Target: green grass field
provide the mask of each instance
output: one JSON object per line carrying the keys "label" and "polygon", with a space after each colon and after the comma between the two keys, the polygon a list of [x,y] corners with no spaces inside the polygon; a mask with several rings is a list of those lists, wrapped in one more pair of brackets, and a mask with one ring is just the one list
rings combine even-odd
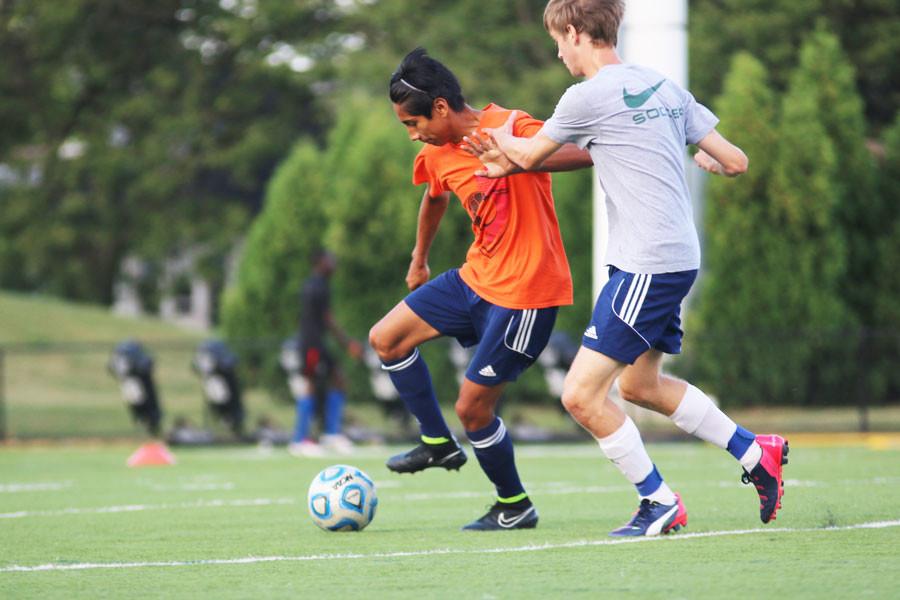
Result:
{"label": "green grass field", "polygon": [[[667,480],[683,495],[689,512],[689,528],[671,536],[631,542],[612,541],[605,534],[626,519],[637,504],[634,493],[593,444],[519,447],[519,468],[542,517],[537,530],[494,533],[461,532],[458,527],[480,515],[492,499],[490,488],[473,459],[459,474],[434,471],[403,477],[388,473],[382,463],[393,449],[361,448],[351,457],[293,459],[282,449],[233,448],[177,450],[177,466],[130,469],[124,465],[131,447],[10,447],[0,452],[0,598],[188,597],[193,598],[505,598],[606,597],[671,598],[772,597],[895,597],[900,589],[900,449],[894,440],[882,448],[792,446],[784,505],[775,524],[760,525],[754,490],[739,483],[738,468],[726,453],[698,444],[651,445],[650,451]],[[380,504],[375,521],[362,533],[327,533],[313,526],[304,503],[308,483],[322,467],[343,461],[365,469],[377,481]]]}

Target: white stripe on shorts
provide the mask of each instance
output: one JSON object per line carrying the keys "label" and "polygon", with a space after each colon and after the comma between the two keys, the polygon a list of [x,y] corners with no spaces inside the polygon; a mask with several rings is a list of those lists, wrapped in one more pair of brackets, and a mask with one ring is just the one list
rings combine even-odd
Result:
{"label": "white stripe on shorts", "polygon": [[636,294],[636,300],[632,304],[631,311],[623,320],[629,325],[633,327],[635,323],[651,284],[652,276],[651,274],[642,275],[642,287],[639,294]]}
{"label": "white stripe on shorts", "polygon": [[631,302],[635,295],[635,290],[638,286],[638,282],[640,275],[634,275],[627,292],[620,311],[617,316],[624,321],[624,317],[630,307]]}
{"label": "white stripe on shorts", "polygon": [[525,309],[519,327],[519,332],[513,345],[513,349],[523,354],[530,340],[533,325],[536,319],[536,309]]}

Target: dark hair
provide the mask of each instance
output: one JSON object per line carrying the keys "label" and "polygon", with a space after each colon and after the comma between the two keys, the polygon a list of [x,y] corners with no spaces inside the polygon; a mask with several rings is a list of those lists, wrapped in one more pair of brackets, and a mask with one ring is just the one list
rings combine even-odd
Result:
{"label": "dark hair", "polygon": [[419,47],[407,54],[391,77],[389,91],[391,101],[396,104],[403,105],[404,110],[412,115],[431,118],[433,102],[436,98],[444,98],[452,110],[459,112],[465,108],[465,100],[462,94],[460,85],[454,74],[443,64],[429,56],[424,48]]}

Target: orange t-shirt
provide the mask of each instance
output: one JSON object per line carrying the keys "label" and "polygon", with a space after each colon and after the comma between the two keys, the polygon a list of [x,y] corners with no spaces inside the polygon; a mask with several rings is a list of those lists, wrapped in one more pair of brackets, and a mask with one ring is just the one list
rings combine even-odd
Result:
{"label": "orange t-shirt", "polygon": [[[466,261],[459,270],[460,276],[479,296],[496,305],[513,309],[532,309],[573,304],[572,281],[551,194],[551,178],[548,173],[528,172],[497,179],[491,179],[474,175],[482,166],[479,160],[452,143],[441,146],[426,145],[415,158],[413,180],[414,184],[428,183],[431,197],[451,190],[458,198],[472,220],[472,227],[475,238],[467,253]],[[500,127],[509,116],[509,111],[491,103],[482,111],[479,128]],[[514,136],[531,137],[541,129],[542,122],[520,111],[513,127]]]}

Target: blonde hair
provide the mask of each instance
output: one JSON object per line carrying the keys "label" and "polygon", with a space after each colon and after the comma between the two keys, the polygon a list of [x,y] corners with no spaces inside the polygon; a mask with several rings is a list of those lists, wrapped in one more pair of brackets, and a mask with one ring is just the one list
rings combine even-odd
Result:
{"label": "blonde hair", "polygon": [[618,29],[624,14],[624,0],[550,0],[545,8],[543,17],[544,25],[547,30],[561,33],[565,32],[567,25],[572,25],[577,32],[583,32],[589,35],[593,41],[607,44],[614,47],[617,42]]}

